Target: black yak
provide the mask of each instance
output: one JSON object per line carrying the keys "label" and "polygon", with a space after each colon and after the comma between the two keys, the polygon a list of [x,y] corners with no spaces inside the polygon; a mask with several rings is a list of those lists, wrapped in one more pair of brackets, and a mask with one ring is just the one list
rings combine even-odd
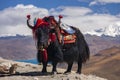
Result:
{"label": "black yak", "polygon": [[26,16],[28,17],[27,23],[28,27],[32,29],[33,31],[34,38],[36,39],[37,45],[37,49],[38,51],[37,56],[38,62],[42,62],[43,66],[42,72],[46,72],[45,73],[47,72],[46,66],[47,68],[47,64],[50,60],[51,61],[53,66],[52,70],[53,74],[55,72],[57,72],[56,67],[58,62],[60,62],[65,61],[68,65],[68,67],[66,71],[64,72],[66,73],[71,72],[71,69],[74,62],[77,62],[78,66],[77,73],[81,74],[82,63],[86,62],[89,59],[90,55],[89,48],[85,40],[83,35],[80,31],[80,30],[74,27],[70,26],[75,32],[74,35],[77,36],[73,39],[76,40],[72,43],[65,43],[63,39],[62,40],[61,35],[64,35],[61,32],[62,29],[60,27],[60,18],[62,17],[59,17],[59,22],[56,21],[53,16],[44,17],[43,19],[37,19],[36,24],[33,26],[32,27],[29,23],[30,17],[30,15]]}

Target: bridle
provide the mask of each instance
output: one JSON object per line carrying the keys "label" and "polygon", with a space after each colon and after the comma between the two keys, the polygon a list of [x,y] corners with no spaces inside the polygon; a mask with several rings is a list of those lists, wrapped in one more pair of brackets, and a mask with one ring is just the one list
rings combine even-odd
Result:
{"label": "bridle", "polygon": [[[27,19],[27,24],[30,29],[32,29],[33,33],[33,37],[35,40],[35,44],[40,42],[37,42],[39,34],[37,34],[37,31],[39,31],[38,27],[39,28],[42,26],[40,25],[45,26],[46,26],[46,25],[50,27],[48,27],[50,30],[55,29],[55,32],[51,32],[47,35],[49,36],[47,43],[47,48],[46,46],[46,42],[41,45],[41,42],[39,47],[39,44],[35,45],[37,46],[38,53],[40,50],[40,54],[42,51],[43,55],[43,60],[46,62],[48,58],[47,57],[47,49],[51,42],[57,41],[56,40],[58,36],[58,32],[59,30],[57,26],[57,23],[53,16],[45,17],[41,19],[42,18],[38,18],[35,24],[35,26],[33,26],[29,24],[30,16],[31,15],[27,15],[28,21]],[[45,47],[44,49],[44,45],[45,43]]]}
{"label": "bridle", "polygon": [[[49,29],[48,35],[49,37],[47,43],[47,47],[43,47],[43,46],[38,47],[38,50],[42,50],[41,51],[47,48],[50,44],[51,43],[56,41],[57,39],[56,28],[55,27],[56,23],[53,21],[52,20],[51,18],[47,23],[48,23],[47,27],[48,26],[47,28]],[[42,25],[45,26],[47,25]],[[49,16],[48,18],[50,18]],[[42,28],[41,26],[40,28]],[[46,18],[46,17],[45,16],[45,18]],[[44,18],[43,19],[44,21]]]}
{"label": "bridle", "polygon": [[[43,46],[38,47],[38,52],[39,50],[41,54],[42,52],[43,57],[43,61],[47,62],[48,58],[48,56],[47,49],[49,45],[53,42],[55,42],[57,38],[56,34],[55,30],[56,32],[55,27],[53,22],[50,22],[49,25],[50,26],[46,28],[49,28],[49,34],[48,32],[49,37],[47,43],[47,47],[43,48],[45,47]],[[55,31],[52,31],[53,30]]]}

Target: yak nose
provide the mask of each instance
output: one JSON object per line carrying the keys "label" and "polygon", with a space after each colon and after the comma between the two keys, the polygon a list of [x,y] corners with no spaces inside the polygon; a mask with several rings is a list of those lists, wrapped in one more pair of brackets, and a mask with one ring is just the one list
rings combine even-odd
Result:
{"label": "yak nose", "polygon": [[47,47],[47,43],[43,42],[40,42],[39,46],[38,44],[38,49],[41,50],[46,48]]}
{"label": "yak nose", "polygon": [[43,46],[39,46],[38,48],[41,52],[44,48]]}

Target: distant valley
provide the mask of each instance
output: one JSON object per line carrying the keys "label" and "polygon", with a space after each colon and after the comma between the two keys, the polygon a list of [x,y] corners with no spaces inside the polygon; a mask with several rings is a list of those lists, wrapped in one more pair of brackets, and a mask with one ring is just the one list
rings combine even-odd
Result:
{"label": "distant valley", "polygon": [[[17,60],[24,59],[29,59],[36,58],[36,51],[37,53],[36,49],[35,42],[32,37],[33,36],[25,36],[17,35],[15,36],[10,36],[4,37],[0,37],[0,56],[7,59]],[[106,49],[114,46],[120,46],[120,37],[116,37],[102,36],[101,37],[99,36],[91,35],[87,34],[86,33],[85,38],[90,48],[91,55],[97,54],[100,50]]]}

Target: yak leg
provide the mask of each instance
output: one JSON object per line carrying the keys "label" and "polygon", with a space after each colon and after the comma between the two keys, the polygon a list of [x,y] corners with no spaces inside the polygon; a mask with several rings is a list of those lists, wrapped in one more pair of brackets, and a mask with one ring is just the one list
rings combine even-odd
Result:
{"label": "yak leg", "polygon": [[73,62],[69,62],[68,65],[67,71],[63,72],[66,73],[70,73],[73,65]]}
{"label": "yak leg", "polygon": [[78,66],[77,73],[80,74],[81,74],[82,65],[82,61],[80,59],[78,62]]}
{"label": "yak leg", "polygon": [[57,66],[57,62],[53,61],[52,64],[53,65],[52,72],[54,74],[57,72],[56,67]]}
{"label": "yak leg", "polygon": [[38,49],[37,56],[38,65],[40,65],[42,61],[42,55]]}
{"label": "yak leg", "polygon": [[47,66],[47,62],[42,62],[43,66],[42,71],[42,73],[47,73],[47,68],[46,70]]}

